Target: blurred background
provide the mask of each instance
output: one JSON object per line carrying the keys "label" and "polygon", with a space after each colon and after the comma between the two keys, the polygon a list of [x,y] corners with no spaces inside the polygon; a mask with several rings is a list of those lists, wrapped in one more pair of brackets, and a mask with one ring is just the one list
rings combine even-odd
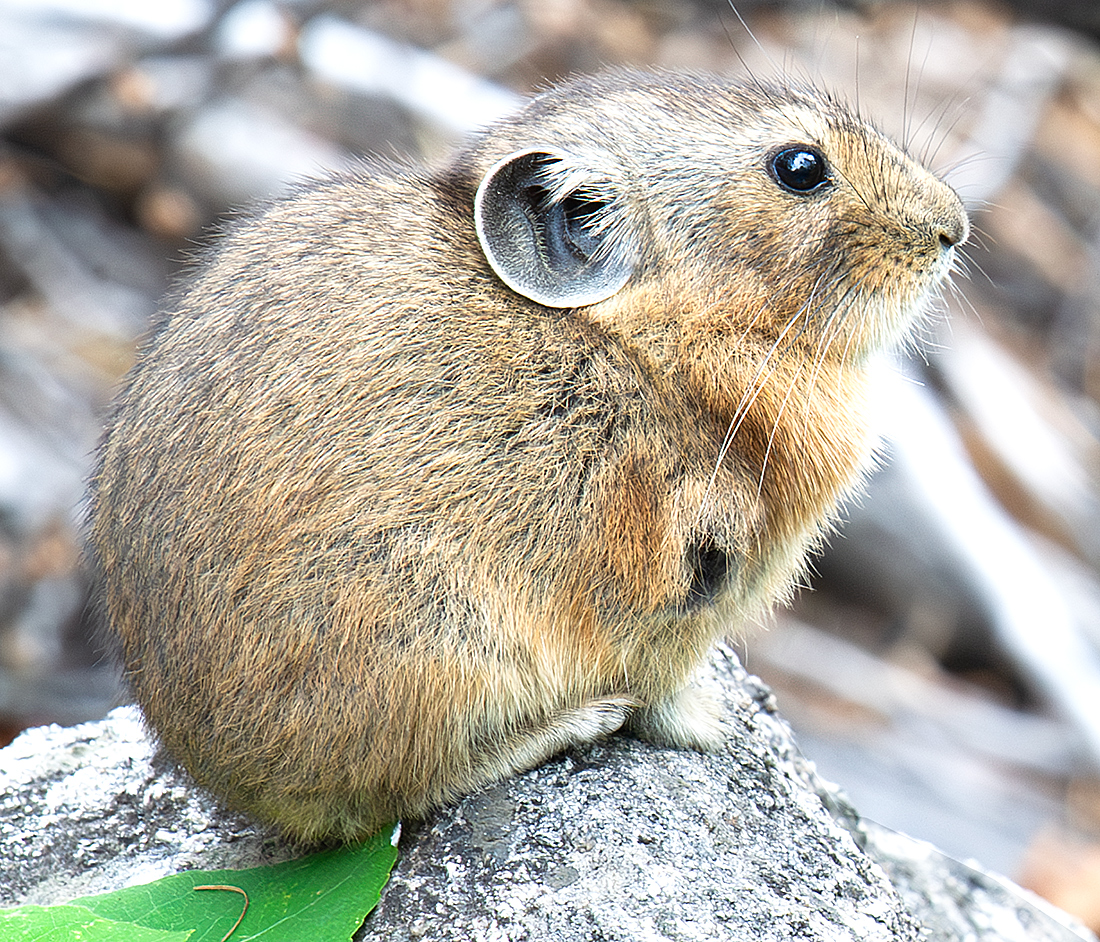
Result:
{"label": "blurred background", "polygon": [[1012,876],[1100,929],[1100,143],[1100,5],[1084,0],[804,3],[709,0],[390,0],[324,3],[290,0],[0,0],[0,744],[28,725],[96,719],[121,699],[117,677],[91,639],[79,545],[79,503],[102,413],[160,297],[219,218],[303,175],[371,156],[437,160],[473,129],[512,108],[519,97],[569,73],[627,64],[800,76],[836,89],[953,183],[971,208],[976,229],[963,271],[910,355],[881,366],[883,462],[791,609],[738,642],[746,666],[770,683],[807,756],[846,791],[864,815]]}

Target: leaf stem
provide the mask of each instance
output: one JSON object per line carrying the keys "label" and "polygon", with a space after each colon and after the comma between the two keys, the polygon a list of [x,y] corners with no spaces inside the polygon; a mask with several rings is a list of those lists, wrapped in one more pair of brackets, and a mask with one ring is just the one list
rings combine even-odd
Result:
{"label": "leaf stem", "polygon": [[221,940],[221,942],[226,942],[233,934],[239,926],[248,910],[249,904],[249,898],[247,892],[243,889],[239,887],[230,885],[201,885],[192,887],[195,891],[208,890],[218,890],[235,892],[241,894],[244,898],[244,905],[239,917],[234,924]]}

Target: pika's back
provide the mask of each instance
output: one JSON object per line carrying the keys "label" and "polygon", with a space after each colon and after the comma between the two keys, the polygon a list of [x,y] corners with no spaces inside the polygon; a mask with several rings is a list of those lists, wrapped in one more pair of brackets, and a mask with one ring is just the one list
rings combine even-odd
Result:
{"label": "pika's back", "polygon": [[231,229],[168,308],[109,417],[92,490],[89,539],[107,620],[119,638],[134,693],[166,746],[203,785],[298,837],[356,837],[394,816],[409,815],[623,725],[663,743],[704,747],[716,742],[718,725],[686,683],[710,643],[780,597],[868,455],[864,359],[912,321],[947,274],[968,226],[956,194],[831,98],[812,91],[667,73],[616,72],[547,91],[436,170],[374,167],[307,184]]}

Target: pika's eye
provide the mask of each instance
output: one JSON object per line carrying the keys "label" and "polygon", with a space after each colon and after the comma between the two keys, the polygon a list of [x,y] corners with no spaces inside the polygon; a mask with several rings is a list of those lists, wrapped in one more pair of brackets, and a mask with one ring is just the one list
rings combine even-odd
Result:
{"label": "pika's eye", "polygon": [[769,170],[776,181],[784,188],[797,193],[809,193],[829,182],[826,162],[824,157],[817,149],[804,145],[784,148],[772,156],[769,163]]}

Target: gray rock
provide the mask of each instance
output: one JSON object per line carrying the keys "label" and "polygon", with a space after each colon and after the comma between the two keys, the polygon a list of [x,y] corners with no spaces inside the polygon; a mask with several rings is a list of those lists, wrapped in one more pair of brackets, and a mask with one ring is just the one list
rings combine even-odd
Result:
{"label": "gray rock", "polygon": [[[539,768],[468,797],[424,822],[406,824],[394,875],[358,939],[599,940],[919,940],[929,926],[939,940],[1089,939],[997,881],[938,856],[930,869],[925,845],[869,828],[800,756],[767,688],[745,674],[731,651],[719,648],[704,673],[704,682],[716,685],[727,707],[728,747],[716,755],[669,750],[621,737],[563,755]],[[168,764],[158,760],[134,708],[122,708],[100,723],[30,730],[0,753],[0,903],[59,902],[74,896],[143,881],[186,867],[246,866],[283,859],[293,852],[273,835],[221,810]]]}
{"label": "gray rock", "polygon": [[194,788],[181,773],[157,759],[155,746],[145,733],[140,713],[133,707],[119,707],[105,719],[72,727],[46,726],[27,730],[0,753],[0,906],[25,903],[52,904],[80,896],[147,882],[186,868],[245,867],[290,858],[294,853],[244,820],[221,812],[210,797]]}
{"label": "gray rock", "polygon": [[879,827],[868,821],[861,821],[855,826],[863,835],[863,847],[883,868],[901,895],[909,911],[919,918],[931,939],[968,940],[994,939],[998,942],[1031,942],[1035,940],[1070,940],[1095,938],[1089,931],[1049,903],[1015,885],[1005,878],[949,857],[931,845]]}

